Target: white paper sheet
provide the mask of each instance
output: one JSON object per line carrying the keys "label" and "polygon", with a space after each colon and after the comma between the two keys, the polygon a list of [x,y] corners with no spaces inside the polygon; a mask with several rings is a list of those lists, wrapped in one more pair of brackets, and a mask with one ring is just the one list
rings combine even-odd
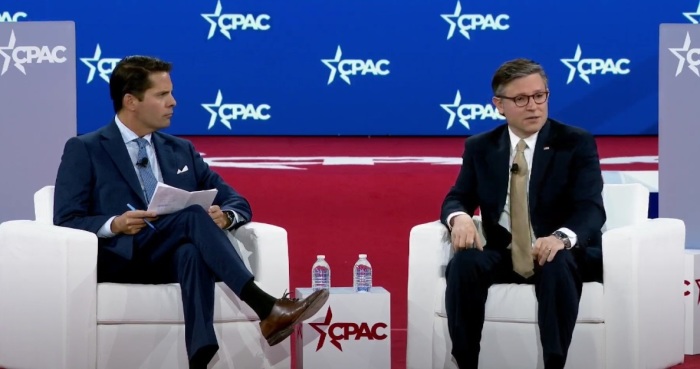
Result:
{"label": "white paper sheet", "polygon": [[159,182],[149,205],[148,211],[154,211],[159,215],[169,214],[180,210],[192,205],[201,205],[206,211],[211,206],[219,190],[214,189],[190,192]]}

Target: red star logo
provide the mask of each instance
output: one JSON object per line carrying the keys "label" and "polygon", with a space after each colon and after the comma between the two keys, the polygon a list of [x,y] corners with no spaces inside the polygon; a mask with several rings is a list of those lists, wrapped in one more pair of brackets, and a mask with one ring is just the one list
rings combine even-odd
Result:
{"label": "red star logo", "polygon": [[[700,277],[699,279],[695,279],[695,283],[699,290],[700,292]],[[685,286],[687,286],[691,285],[691,282],[687,280],[684,280],[683,282]],[[690,295],[692,293],[688,290],[686,290],[683,295],[686,296]],[[700,305],[700,293],[698,293],[698,299],[697,304]]]}
{"label": "red star logo", "polygon": [[[320,336],[316,351],[320,350],[324,343],[327,333],[324,329],[320,328],[324,326],[327,327],[330,325],[332,318],[332,311],[330,305],[327,311],[327,315],[322,323],[309,323],[310,326],[318,332],[319,332]],[[332,344],[341,351],[342,351],[341,343],[331,337],[330,342]]]}

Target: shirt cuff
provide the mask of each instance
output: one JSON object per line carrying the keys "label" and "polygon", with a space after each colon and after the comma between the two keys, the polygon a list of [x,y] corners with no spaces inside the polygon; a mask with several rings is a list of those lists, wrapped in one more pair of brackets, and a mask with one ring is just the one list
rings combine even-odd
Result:
{"label": "shirt cuff", "polygon": [[567,228],[563,227],[559,229],[558,230],[566,234],[568,237],[571,243],[571,247],[576,246],[577,242],[577,235],[571,230]]}
{"label": "shirt cuff", "polygon": [[116,216],[112,216],[97,232],[97,236],[101,238],[110,238],[116,236],[116,234],[111,231],[111,225]]}
{"label": "shirt cuff", "polygon": [[457,211],[459,212],[454,212],[448,215],[446,222],[449,230],[451,231],[452,229],[452,227],[450,223],[452,219],[453,218],[459,215],[465,214],[463,215],[468,215],[467,213],[462,211]]}

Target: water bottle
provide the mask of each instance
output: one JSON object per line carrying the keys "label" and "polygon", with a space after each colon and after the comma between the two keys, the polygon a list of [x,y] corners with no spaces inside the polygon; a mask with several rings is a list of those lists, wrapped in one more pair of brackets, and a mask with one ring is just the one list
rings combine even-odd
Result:
{"label": "water bottle", "polygon": [[355,292],[369,292],[372,286],[372,269],[371,265],[367,259],[367,254],[360,254],[357,262],[355,263],[353,271],[353,286]]}
{"label": "water bottle", "polygon": [[312,268],[312,290],[315,291],[323,289],[330,290],[330,280],[331,276],[330,268],[329,264],[325,260],[325,255],[317,255],[317,259]]}

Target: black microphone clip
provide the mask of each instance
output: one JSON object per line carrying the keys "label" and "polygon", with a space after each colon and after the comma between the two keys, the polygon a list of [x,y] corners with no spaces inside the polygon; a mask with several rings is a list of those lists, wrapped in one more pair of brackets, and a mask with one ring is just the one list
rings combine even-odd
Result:
{"label": "black microphone clip", "polygon": [[517,163],[513,163],[511,168],[510,171],[513,175],[514,174],[518,173],[519,169],[519,167]]}
{"label": "black microphone clip", "polygon": [[140,167],[147,167],[149,162],[147,157],[144,157],[142,158],[136,162],[136,165]]}

